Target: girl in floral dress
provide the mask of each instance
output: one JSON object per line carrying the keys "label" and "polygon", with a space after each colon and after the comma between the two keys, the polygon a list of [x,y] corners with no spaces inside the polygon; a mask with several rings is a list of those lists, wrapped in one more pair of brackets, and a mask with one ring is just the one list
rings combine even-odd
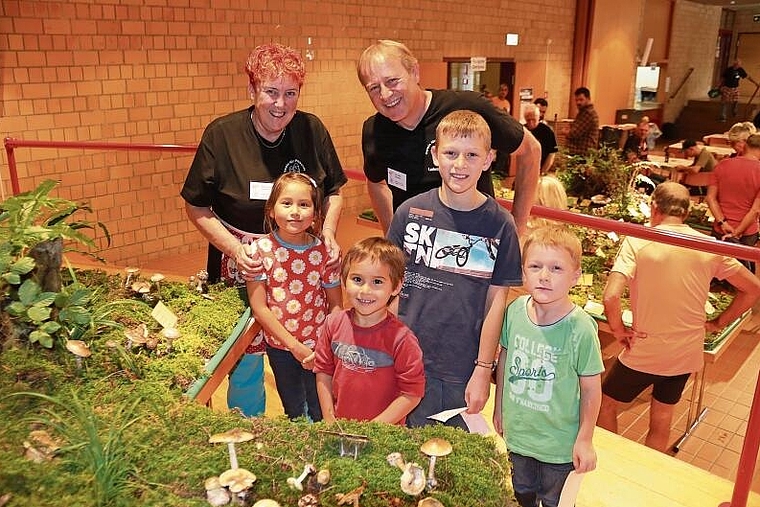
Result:
{"label": "girl in floral dress", "polygon": [[263,274],[246,284],[251,307],[256,320],[263,328],[267,344],[267,354],[285,412],[290,419],[305,416],[316,422],[322,419],[313,370],[316,332],[328,313],[341,308],[342,298],[339,276],[339,267],[327,268],[328,251],[318,236],[322,218],[322,197],[314,181],[308,175],[293,172],[283,174],[274,183],[264,211],[268,235],[252,242],[252,251],[262,259]]}

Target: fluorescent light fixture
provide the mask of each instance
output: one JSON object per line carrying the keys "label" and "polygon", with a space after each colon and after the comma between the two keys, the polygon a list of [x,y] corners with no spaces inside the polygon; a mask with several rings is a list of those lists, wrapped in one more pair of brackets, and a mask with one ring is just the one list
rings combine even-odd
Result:
{"label": "fluorescent light fixture", "polygon": [[507,33],[506,35],[505,42],[507,46],[517,46],[519,41],[519,35],[516,33]]}

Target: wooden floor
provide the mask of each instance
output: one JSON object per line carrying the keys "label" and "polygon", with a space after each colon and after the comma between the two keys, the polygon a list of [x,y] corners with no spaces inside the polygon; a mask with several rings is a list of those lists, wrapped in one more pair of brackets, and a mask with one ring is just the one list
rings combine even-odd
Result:
{"label": "wooden floor", "polygon": [[[648,417],[649,393],[644,393],[621,414],[619,421],[622,437],[597,428],[594,439],[599,457],[598,469],[584,478],[577,502],[578,507],[716,507],[730,499],[755,384],[760,366],[760,340],[757,332],[760,327],[760,305],[750,323],[706,374],[705,404],[708,408],[707,416],[674,457],[653,451],[639,444],[644,439]],[[150,261],[141,267],[145,273],[158,271],[179,278],[186,278],[205,266],[205,250],[188,255]],[[339,240],[344,249],[364,237],[380,234],[378,229],[352,218],[342,220],[339,229]],[[690,383],[682,401],[677,407],[670,439],[674,442],[683,434],[691,392]],[[268,391],[267,414],[282,414],[282,408],[273,387],[273,379],[268,371],[267,380]],[[756,472],[748,506],[760,507],[760,472]],[[224,409],[224,384],[214,397],[214,407]],[[603,350],[607,360],[617,354],[613,346]],[[488,421],[491,417],[492,408],[487,406],[484,412]]]}

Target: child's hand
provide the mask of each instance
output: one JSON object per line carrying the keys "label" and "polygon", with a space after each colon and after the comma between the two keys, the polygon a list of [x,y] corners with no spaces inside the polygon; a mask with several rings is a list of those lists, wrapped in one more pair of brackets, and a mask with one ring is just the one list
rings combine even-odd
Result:
{"label": "child's hand", "polygon": [[502,416],[501,411],[495,409],[493,416],[493,423],[495,432],[499,435],[503,437]]}
{"label": "child's hand", "polygon": [[290,351],[296,360],[303,365],[308,359],[313,362],[315,354],[310,348],[302,343],[298,342]]}
{"label": "child's hand", "polygon": [[314,362],[316,356],[315,352],[312,352],[312,353],[301,361],[301,366],[305,369],[311,371],[313,371],[315,365]]}
{"label": "child's hand", "polygon": [[471,414],[478,413],[483,409],[490,395],[490,376],[491,370],[487,368],[475,367],[472,375],[466,386],[465,395],[465,401],[468,407],[467,412]]}
{"label": "child's hand", "polygon": [[597,457],[591,441],[584,441],[576,440],[573,449],[573,463],[576,473],[583,473],[591,471],[596,468]]}

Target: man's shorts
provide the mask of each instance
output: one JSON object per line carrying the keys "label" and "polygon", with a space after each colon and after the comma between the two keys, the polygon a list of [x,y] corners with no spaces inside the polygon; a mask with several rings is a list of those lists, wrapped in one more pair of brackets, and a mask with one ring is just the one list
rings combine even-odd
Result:
{"label": "man's shorts", "polygon": [[738,87],[736,88],[732,88],[725,86],[720,87],[721,95],[721,100],[724,102],[737,102],[739,95]]}
{"label": "man's shorts", "polygon": [[653,386],[653,398],[662,404],[674,405],[679,401],[690,374],[685,374],[673,376],[665,376],[641,372],[629,368],[616,359],[606,376],[602,384],[602,393],[620,402],[627,403],[632,401],[649,386]]}

